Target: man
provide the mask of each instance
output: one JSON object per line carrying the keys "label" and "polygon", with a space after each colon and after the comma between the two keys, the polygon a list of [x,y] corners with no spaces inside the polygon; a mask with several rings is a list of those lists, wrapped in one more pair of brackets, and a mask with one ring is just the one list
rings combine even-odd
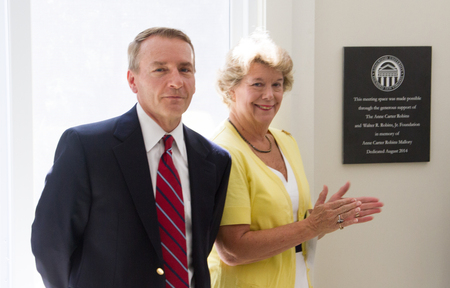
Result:
{"label": "man", "polygon": [[151,28],[140,33],[129,46],[129,69],[127,77],[130,88],[137,96],[138,104],[122,116],[101,122],[68,129],[62,136],[57,148],[53,167],[46,179],[45,187],[37,207],[35,220],[32,229],[32,247],[38,270],[41,274],[46,287],[108,288],[183,287],[210,287],[210,279],[207,264],[207,258],[216,237],[222,214],[231,163],[228,153],[181,123],[181,117],[188,107],[195,91],[195,68],[193,47],[188,37],[180,31],[168,28]]}

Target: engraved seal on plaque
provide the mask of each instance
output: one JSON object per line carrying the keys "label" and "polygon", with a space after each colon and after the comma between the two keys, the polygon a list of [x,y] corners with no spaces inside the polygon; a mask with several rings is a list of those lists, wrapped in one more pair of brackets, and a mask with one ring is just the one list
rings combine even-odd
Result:
{"label": "engraved seal on plaque", "polygon": [[386,55],[377,59],[374,63],[372,67],[371,74],[373,84],[380,90],[385,92],[389,92],[394,90],[398,88],[402,83],[404,79],[405,75],[405,70],[402,62],[397,57],[390,55]]}

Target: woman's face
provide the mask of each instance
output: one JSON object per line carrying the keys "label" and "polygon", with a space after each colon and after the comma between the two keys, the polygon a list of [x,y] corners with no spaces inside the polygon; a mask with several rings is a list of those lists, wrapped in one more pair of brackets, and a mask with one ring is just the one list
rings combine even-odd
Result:
{"label": "woman's face", "polygon": [[241,120],[245,119],[249,122],[258,125],[269,125],[275,116],[281,104],[283,96],[283,77],[282,73],[261,63],[253,63],[250,68],[248,73],[242,80],[239,85],[230,90],[233,101],[230,108],[236,115]]}

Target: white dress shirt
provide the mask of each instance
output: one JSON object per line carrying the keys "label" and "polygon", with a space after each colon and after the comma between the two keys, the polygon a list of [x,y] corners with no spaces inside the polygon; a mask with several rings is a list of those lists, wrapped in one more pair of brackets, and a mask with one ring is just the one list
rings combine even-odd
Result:
{"label": "white dress shirt", "polygon": [[137,113],[141,128],[147,155],[149,165],[153,191],[156,197],[156,187],[157,171],[161,156],[164,151],[164,143],[162,138],[165,134],[169,134],[173,136],[174,140],[172,148],[172,158],[179,175],[181,183],[184,203],[186,231],[187,257],[190,283],[190,287],[194,287],[193,279],[192,236],[191,200],[188,163],[186,147],[184,139],[183,127],[182,122],[172,131],[170,133],[166,133],[152,118],[147,115],[138,102],[137,107]]}

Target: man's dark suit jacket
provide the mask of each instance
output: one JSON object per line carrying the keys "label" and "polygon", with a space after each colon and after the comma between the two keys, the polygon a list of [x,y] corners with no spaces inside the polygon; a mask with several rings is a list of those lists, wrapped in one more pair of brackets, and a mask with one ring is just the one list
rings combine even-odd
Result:
{"label": "man's dark suit jacket", "polygon": [[[165,287],[165,276],[158,275],[157,268],[163,268],[163,262],[155,203],[147,157],[140,125],[135,106],[130,111],[119,117],[97,123],[85,125],[69,129],[62,135],[56,151],[54,164],[46,179],[46,184],[36,210],[36,214],[32,229],[32,249],[36,259],[37,269],[41,274],[46,287],[70,288],[130,288]],[[231,161],[229,153],[185,126],[183,126],[187,152],[191,195],[194,279],[196,287],[211,287],[207,259],[219,229],[227,188]]]}

